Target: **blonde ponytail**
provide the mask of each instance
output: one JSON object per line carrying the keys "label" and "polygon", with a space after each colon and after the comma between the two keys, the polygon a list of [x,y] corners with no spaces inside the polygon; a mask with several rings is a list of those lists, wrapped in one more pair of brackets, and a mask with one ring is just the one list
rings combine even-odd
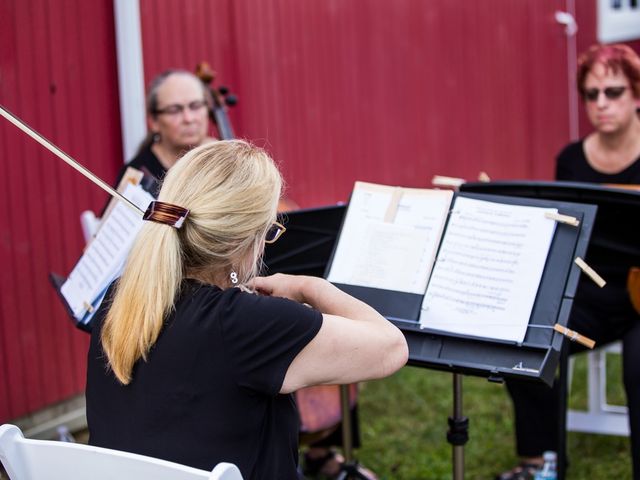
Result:
{"label": "blonde ponytail", "polygon": [[[275,218],[282,182],[279,172],[266,152],[242,140],[216,142],[199,147],[186,154],[167,174],[158,200],[188,208],[190,212],[181,229],[154,223],[146,223],[135,241],[122,276],[118,281],[112,303],[106,317],[101,336],[102,346],[114,375],[123,384],[131,383],[133,366],[140,359],[146,360],[148,353],[157,340],[165,319],[171,312],[185,276],[218,280],[226,278],[231,270],[237,271],[242,283],[256,274],[266,232]],[[229,286],[223,281],[217,281],[219,287]]]}
{"label": "blonde ponytail", "polygon": [[158,224],[147,223],[143,228],[131,252],[124,272],[117,285],[117,292],[105,321],[102,334],[102,344],[116,378],[123,384],[128,384],[131,380],[131,372],[134,364],[140,358],[146,359],[146,355],[157,339],[163,324],[163,320],[170,312],[174,302],[176,293],[182,280],[182,266],[179,241],[176,232],[173,228]]}

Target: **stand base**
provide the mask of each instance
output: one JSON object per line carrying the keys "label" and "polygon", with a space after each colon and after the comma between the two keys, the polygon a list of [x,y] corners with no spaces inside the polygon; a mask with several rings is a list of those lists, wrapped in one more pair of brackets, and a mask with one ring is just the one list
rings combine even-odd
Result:
{"label": "stand base", "polygon": [[350,480],[354,479],[359,480],[370,480],[370,478],[359,471],[358,462],[345,462],[341,467],[339,475],[337,476],[337,480]]}

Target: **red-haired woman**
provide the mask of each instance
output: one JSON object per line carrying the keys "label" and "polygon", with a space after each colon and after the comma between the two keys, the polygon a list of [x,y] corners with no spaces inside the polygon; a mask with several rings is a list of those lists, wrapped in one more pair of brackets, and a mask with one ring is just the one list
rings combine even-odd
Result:
{"label": "red-haired woman", "polygon": [[[629,46],[618,44],[614,45],[595,45],[582,54],[578,61],[577,86],[594,131],[582,139],[565,147],[557,157],[556,180],[616,184],[640,184],[640,119],[637,114],[640,103],[640,58]],[[615,258],[610,251],[604,251],[596,244],[589,247],[588,260],[607,279],[607,285],[601,289],[588,279],[583,279],[577,293],[568,327],[594,339],[599,346],[619,339],[623,340],[623,356],[624,382],[629,410],[634,479],[640,479],[640,317],[633,307],[626,289],[626,281],[629,268],[628,260]],[[500,480],[526,479],[533,478],[533,473],[542,463],[542,453],[547,450],[557,450],[559,399],[557,384],[551,390],[545,386],[510,380],[507,385],[514,403],[517,449],[521,462],[517,467],[496,477]],[[571,342],[571,354],[581,349],[580,345]]]}

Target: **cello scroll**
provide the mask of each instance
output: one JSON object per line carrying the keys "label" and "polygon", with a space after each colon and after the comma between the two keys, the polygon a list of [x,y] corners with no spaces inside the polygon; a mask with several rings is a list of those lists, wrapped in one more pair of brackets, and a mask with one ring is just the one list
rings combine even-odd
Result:
{"label": "cello scroll", "polygon": [[196,67],[195,74],[203,83],[207,88],[211,96],[212,104],[209,114],[210,118],[216,125],[220,139],[227,140],[235,138],[233,129],[227,113],[228,108],[237,104],[237,97],[229,92],[228,88],[221,86],[217,88],[213,87],[213,82],[216,75],[207,62],[201,62]]}

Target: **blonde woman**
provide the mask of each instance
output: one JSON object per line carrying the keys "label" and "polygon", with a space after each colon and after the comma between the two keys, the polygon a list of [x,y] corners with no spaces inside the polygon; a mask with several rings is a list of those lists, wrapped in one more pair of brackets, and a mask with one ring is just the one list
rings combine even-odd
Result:
{"label": "blonde woman", "polygon": [[280,275],[256,277],[264,244],[275,240],[284,230],[275,222],[282,177],[267,153],[245,142],[236,140],[211,143],[189,151],[167,174],[156,207],[137,239],[122,277],[115,283],[95,320],[88,359],[87,410],[91,444],[148,455],[208,470],[221,461],[237,463],[245,479],[297,479],[298,416],[290,393],[301,387],[319,384],[349,383],[388,376],[406,364],[408,349],[402,333],[370,307],[340,291],[321,278]]}

